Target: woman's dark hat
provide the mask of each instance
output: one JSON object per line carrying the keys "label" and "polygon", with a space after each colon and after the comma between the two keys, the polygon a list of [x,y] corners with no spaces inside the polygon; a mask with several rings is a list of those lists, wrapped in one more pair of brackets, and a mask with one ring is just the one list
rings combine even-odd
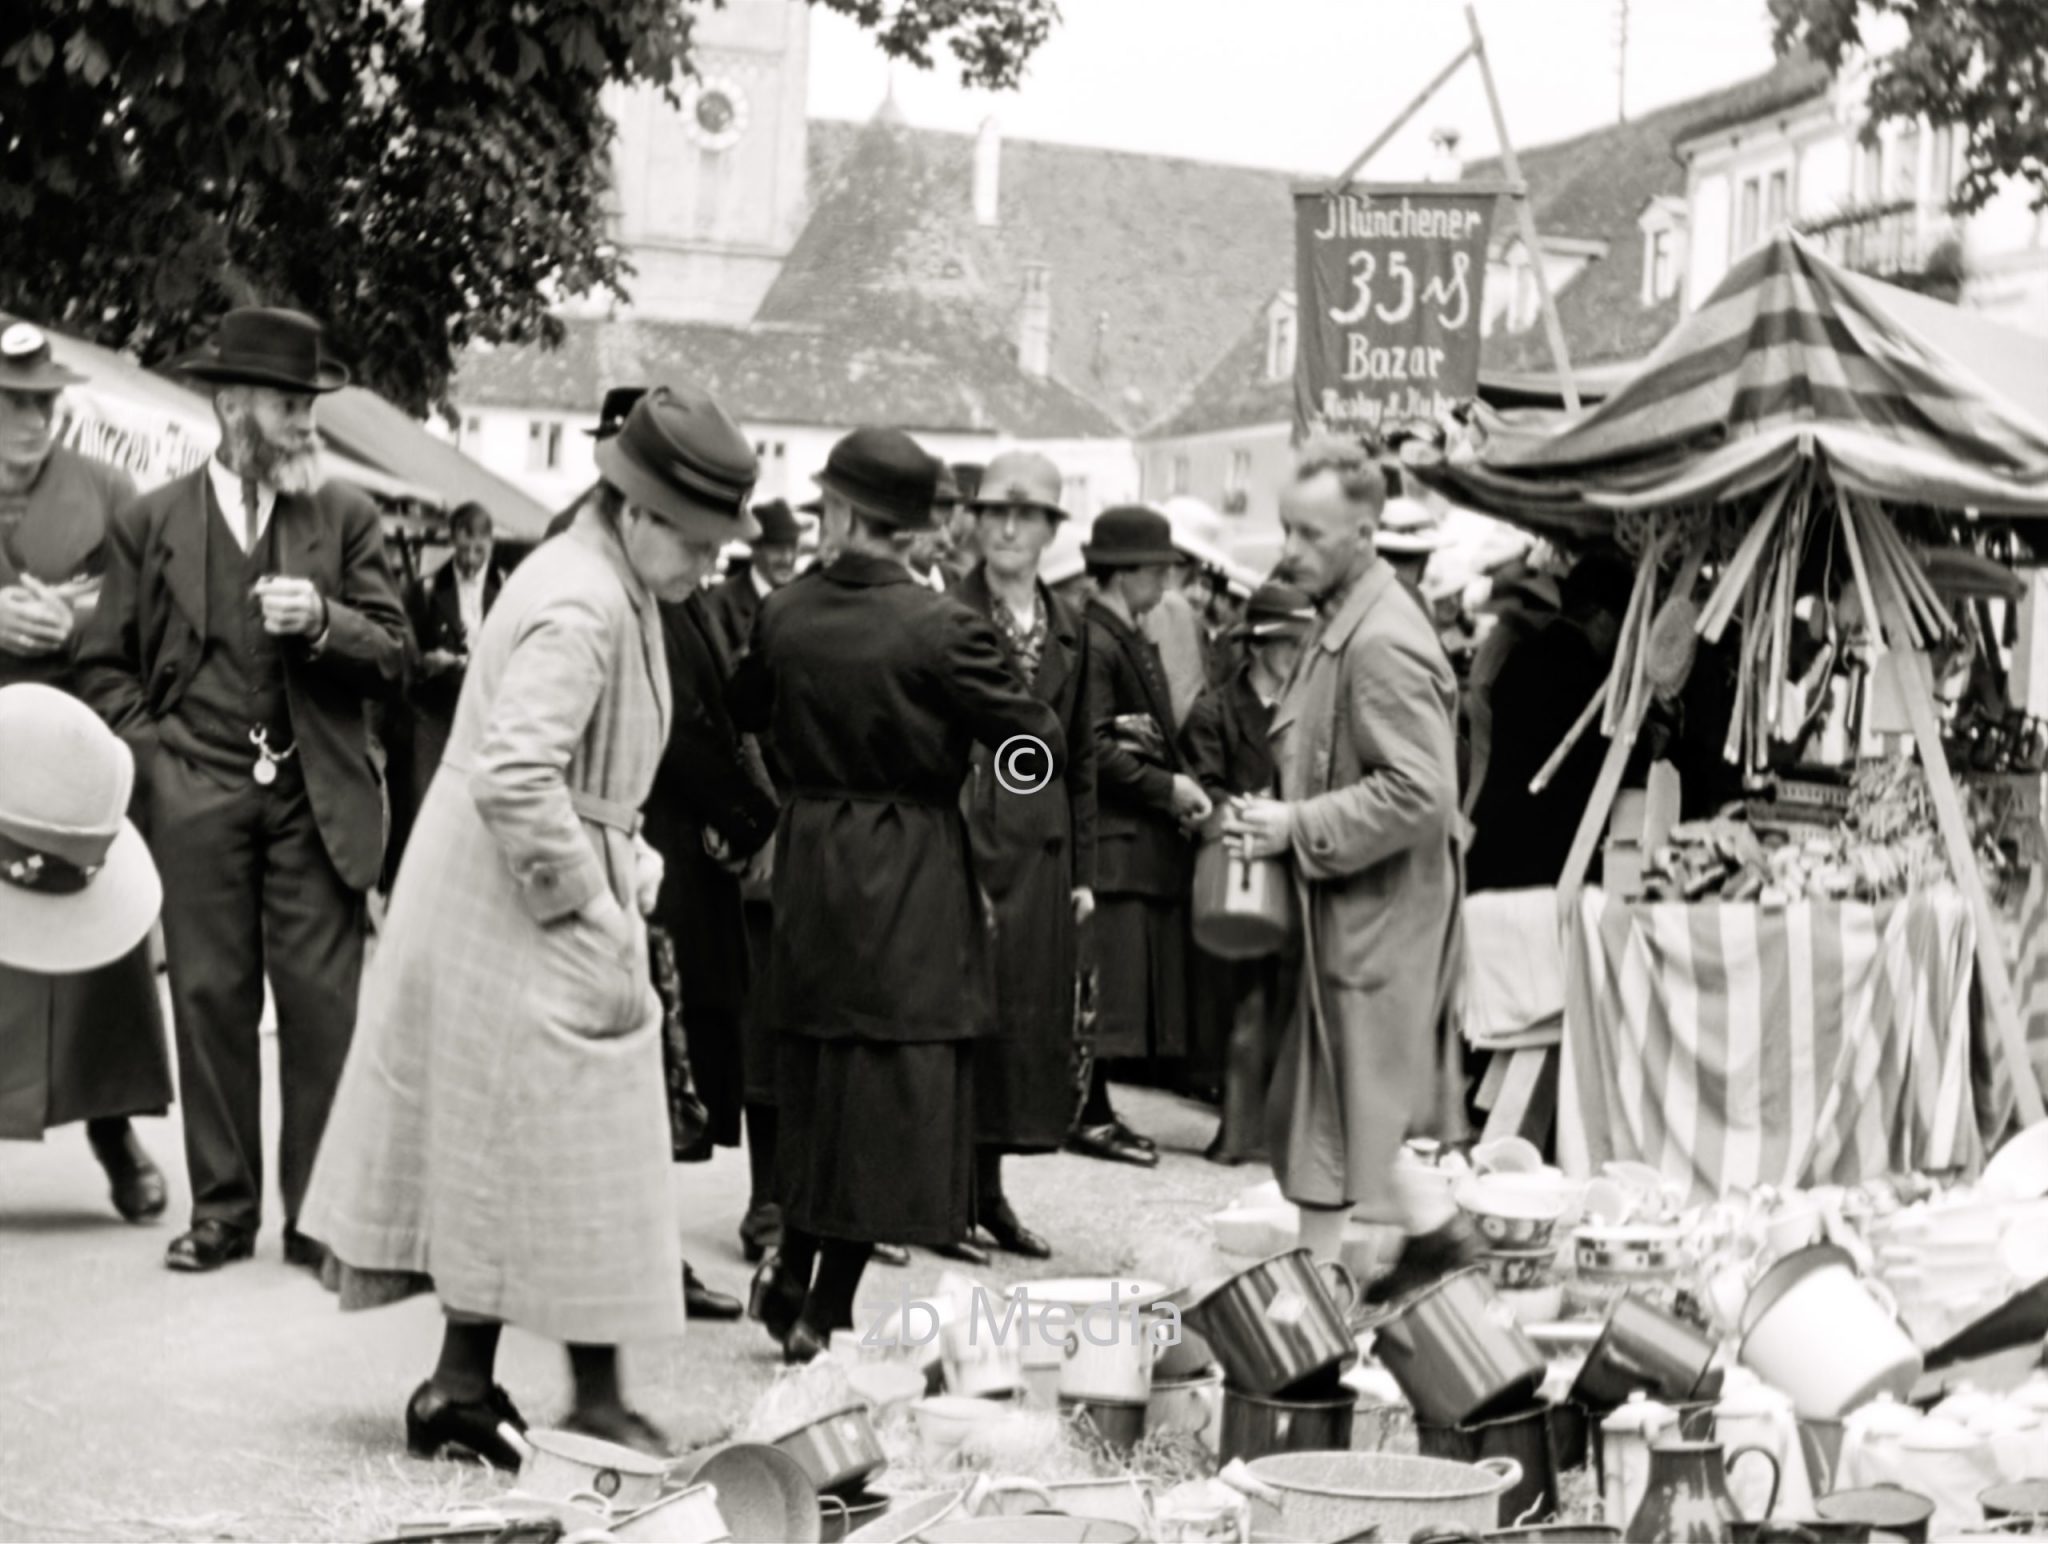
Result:
{"label": "woman's dark hat", "polygon": [[599,441],[594,453],[599,471],[633,503],[648,510],[693,539],[724,541],[756,539],[760,529],[748,508],[759,465],[746,438],[710,395],[693,386],[657,387],[635,404],[617,435]]}
{"label": "woman's dark hat", "polygon": [[228,312],[221,320],[214,340],[180,359],[173,368],[198,379],[218,385],[254,385],[317,393],[333,392],[348,384],[351,376],[345,366],[324,356],[322,325],[310,316],[286,309],[247,307]]}
{"label": "woman's dark hat", "polygon": [[15,322],[0,332],[0,389],[33,393],[56,393],[69,386],[83,383],[88,378],[55,361],[50,339],[41,329],[28,322]]}
{"label": "woman's dark hat", "polygon": [[798,545],[801,535],[801,525],[785,500],[775,499],[753,506],[752,513],[759,527],[759,534],[753,540],[755,545],[773,544]]}
{"label": "woman's dark hat", "polygon": [[1184,560],[1174,544],[1172,528],[1166,516],[1149,506],[1131,505],[1113,507],[1097,515],[1082,553],[1087,565],[1103,567],[1135,567],[1177,564]]}
{"label": "woman's dark hat", "polygon": [[611,388],[603,398],[599,425],[583,432],[597,440],[607,439],[619,433],[631,411],[649,389],[643,386],[627,386]]}
{"label": "woman's dark hat", "polygon": [[1304,637],[1314,626],[1317,614],[1308,595],[1296,587],[1277,581],[1268,581],[1260,586],[1249,599],[1243,618],[1232,630],[1234,636],[1263,640],[1278,637]]}
{"label": "woman's dark hat", "polygon": [[909,533],[933,528],[933,508],[940,485],[941,462],[925,453],[910,436],[896,429],[863,428],[844,436],[830,451],[826,467],[814,479],[820,487],[847,500],[859,513],[881,524]]}

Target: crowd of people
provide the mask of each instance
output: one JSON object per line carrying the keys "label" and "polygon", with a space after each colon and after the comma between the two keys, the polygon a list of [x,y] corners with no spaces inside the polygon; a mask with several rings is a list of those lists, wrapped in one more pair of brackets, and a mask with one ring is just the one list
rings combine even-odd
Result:
{"label": "crowd of people", "polygon": [[[245,307],[179,368],[211,390],[222,437],[206,465],[148,493],[52,441],[56,396],[76,379],[27,325],[0,338],[0,712],[24,690],[86,704],[128,749],[111,835],[130,810],[155,859],[192,1210],[165,1263],[203,1273],[251,1256],[262,1220],[261,1034],[267,981],[276,1014],[284,1258],[317,1271],[349,1309],[432,1291],[447,1316],[441,1356],[404,1411],[414,1452],[459,1448],[511,1467],[522,1419],[493,1372],[500,1328],[511,1322],[565,1344],[575,1389],[569,1428],[655,1450],[664,1443],[621,1390],[616,1347],[744,1311],[681,1260],[670,1164],[744,1144],[753,1190],[739,1236],[757,1270],[746,1307],[795,1363],[847,1327],[868,1264],[922,1245],[964,1260],[1053,1256],[1052,1223],[1020,1216],[1003,1184],[1006,1159],[1061,1150],[1148,1167],[1159,1152],[1111,1103],[1112,1066],[1216,1103],[1216,1161],[1270,1160],[1318,1258],[1333,1259],[1354,1221],[1388,1230],[1383,1302],[1472,1257],[1452,1211],[1395,1181],[1404,1139],[1459,1130],[1467,1081],[1448,1021],[1471,831],[1520,833],[1528,767],[1599,667],[1605,572],[1593,567],[1486,672],[1515,691],[1473,699],[1415,585],[1428,542],[1386,512],[1390,470],[1363,444],[1312,440],[1280,493],[1285,549],[1274,578],[1236,595],[1160,510],[1126,504],[1095,517],[1076,574],[1047,568],[1066,511],[1060,467],[1031,450],[949,468],[899,429],[857,429],[834,446],[806,511],[752,499],[759,467],[744,434],[702,388],[621,386],[602,404],[595,485],[508,574],[499,571],[488,510],[455,510],[446,565],[401,587],[372,502],[321,474],[316,405],[347,378],[310,317]],[[155,968],[141,932],[90,963],[24,923],[141,883],[130,866],[82,858],[68,781],[19,735],[0,758],[0,891],[11,947],[0,951],[0,1138],[83,1121],[124,1218],[163,1216],[167,1187],[129,1122],[173,1101]],[[1298,938],[1271,958],[1224,963],[1193,946],[1190,887],[1201,843],[1289,865],[1303,905]],[[691,1153],[679,1149],[662,1031],[679,1014],[706,1122]],[[388,892],[367,967],[370,896]]]}

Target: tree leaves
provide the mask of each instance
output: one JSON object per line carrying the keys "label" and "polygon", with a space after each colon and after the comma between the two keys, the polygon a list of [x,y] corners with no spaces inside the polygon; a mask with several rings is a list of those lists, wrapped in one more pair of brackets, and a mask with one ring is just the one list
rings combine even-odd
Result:
{"label": "tree leaves", "polygon": [[[14,308],[159,363],[199,341],[231,304],[289,304],[326,319],[336,351],[370,384],[416,413],[443,404],[456,353],[469,342],[559,341],[564,329],[548,308],[561,295],[625,295],[632,270],[608,235],[609,160],[615,132],[602,107],[606,86],[650,84],[673,91],[689,72],[695,7],[667,0],[20,0],[0,3],[0,123],[27,129],[0,137],[0,292]],[[886,52],[925,66],[942,46],[971,86],[1012,87],[1058,17],[1052,0],[812,0],[868,27]]]}
{"label": "tree leaves", "polygon": [[1853,52],[1867,52],[1870,38],[1903,29],[1905,42],[1875,60],[1867,103],[1872,121],[1919,121],[1952,128],[1963,148],[1964,173],[1954,199],[1963,212],[1982,208],[2010,178],[2031,184],[2034,209],[2048,208],[2048,8],[2034,0],[1768,0],[1778,52],[1802,45],[1822,65],[1838,70]]}

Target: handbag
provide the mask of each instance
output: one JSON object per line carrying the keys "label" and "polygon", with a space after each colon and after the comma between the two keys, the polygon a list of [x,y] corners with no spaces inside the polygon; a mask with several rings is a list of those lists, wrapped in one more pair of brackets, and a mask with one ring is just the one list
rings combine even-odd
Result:
{"label": "handbag", "polygon": [[657,992],[662,1004],[663,1019],[661,1039],[673,1162],[705,1162],[713,1156],[710,1115],[694,1085],[682,1015],[682,991],[673,938],[665,928],[650,925],[647,931]]}

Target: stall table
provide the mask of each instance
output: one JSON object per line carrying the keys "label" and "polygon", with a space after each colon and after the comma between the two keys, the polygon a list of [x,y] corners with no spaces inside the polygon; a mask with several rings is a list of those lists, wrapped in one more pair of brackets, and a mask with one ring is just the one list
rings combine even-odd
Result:
{"label": "stall table", "polygon": [[1947,886],[1880,904],[1809,900],[1778,907],[1732,902],[1630,902],[1590,887],[1579,893],[1567,934],[1567,1002],[1558,1116],[1558,1160],[1569,1173],[1588,1175],[1613,1159],[1644,1162],[1687,1187],[1691,1201],[1709,1200],[1737,1187],[1851,1184],[1892,1172],[1976,1170],[1983,1158],[1971,1078],[1972,919],[1962,894]]}

